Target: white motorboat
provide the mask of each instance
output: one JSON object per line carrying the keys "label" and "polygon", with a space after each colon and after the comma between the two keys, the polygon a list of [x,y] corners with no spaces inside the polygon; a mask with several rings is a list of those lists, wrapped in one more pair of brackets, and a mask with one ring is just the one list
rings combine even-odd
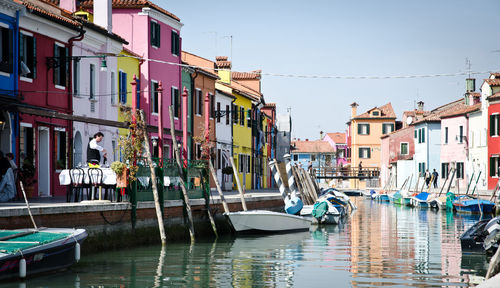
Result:
{"label": "white motorboat", "polygon": [[313,219],[300,216],[284,213],[262,210],[252,210],[250,211],[244,211],[224,213],[225,216],[229,218],[231,224],[235,232],[239,233],[244,232],[265,232],[269,233],[298,231],[301,230],[308,230]]}

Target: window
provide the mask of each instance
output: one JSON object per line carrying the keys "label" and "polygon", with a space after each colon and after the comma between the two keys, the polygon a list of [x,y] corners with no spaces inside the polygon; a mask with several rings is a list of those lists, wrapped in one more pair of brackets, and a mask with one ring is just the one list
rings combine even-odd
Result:
{"label": "window", "polygon": [[172,87],[171,90],[172,103],[174,115],[175,118],[179,118],[180,116],[181,111],[180,106],[180,100],[179,91],[176,87]]}
{"label": "window", "polygon": [[311,155],[311,161],[316,161],[316,155]]}
{"label": "window", "polygon": [[229,105],[226,105],[226,125],[229,125],[229,120],[230,114]]}
{"label": "window", "polygon": [[418,169],[420,176],[420,177],[424,177],[425,173],[425,163],[423,162],[419,163],[418,164]]}
{"label": "window", "polygon": [[179,35],[176,31],[172,30],[171,35],[171,50],[172,54],[178,56],[180,51],[180,42]]}
{"label": "window", "polygon": [[150,34],[151,42],[151,46],[158,48],[160,47],[160,24],[155,21],[151,21],[150,24],[150,30],[151,36]]}
{"label": "window", "polygon": [[246,171],[248,173],[252,172],[251,171],[251,157],[250,155],[246,155],[247,160]]}
{"label": "window", "polygon": [[459,143],[463,143],[463,137],[464,139],[463,130],[463,126],[459,126]]}
{"label": "window", "polygon": [[195,154],[196,152],[195,157],[197,159],[201,159],[202,154],[202,150],[201,145],[200,143],[195,143]]}
{"label": "window", "polygon": [[221,157],[222,159],[221,149],[217,149],[217,167],[214,169],[220,169],[222,168]]}
{"label": "window", "polygon": [[220,123],[220,119],[221,117],[220,118],[221,109],[220,111],[221,106],[220,102],[217,102],[217,111],[214,113],[216,113],[217,123]]}
{"label": "window", "polygon": [[115,72],[111,72],[111,84],[110,82],[111,88],[111,104],[116,104],[116,98],[115,79]]}
{"label": "window", "polygon": [[243,173],[244,165],[243,160],[243,156],[244,156],[246,155],[239,154],[238,157],[239,155],[238,159],[239,157],[238,161],[239,159],[238,163],[239,161],[239,172],[242,173]]}
{"label": "window", "polygon": [[379,116],[380,115],[379,111],[373,111],[372,114],[372,116]]}
{"label": "window", "polygon": [[240,125],[243,126],[244,126],[245,122],[245,114],[244,116],[245,111],[244,107],[240,107]]}
{"label": "window", "polygon": [[495,156],[490,157],[490,177],[497,177],[499,176],[500,164],[499,159],[500,159],[498,155],[493,155]]}
{"label": "window", "polygon": [[359,158],[361,158],[366,159],[371,158],[371,152],[369,147],[361,147],[363,148],[359,148]]}
{"label": "window", "polygon": [[449,169],[449,163],[441,163],[441,178],[445,179],[446,178],[448,177]]}
{"label": "window", "polygon": [[124,104],[127,103],[127,73],[120,71],[119,72],[119,93],[120,103]]}
{"label": "window", "polygon": [[448,127],[445,127],[445,138],[444,143],[447,144],[448,144]]}
{"label": "window", "polygon": [[210,118],[214,119],[215,117],[215,97],[214,95],[209,93],[210,105]]}
{"label": "window", "polygon": [[407,142],[401,142],[400,145],[400,154],[403,155],[408,155],[409,153],[409,143]]}
{"label": "window", "polygon": [[55,139],[54,143],[55,169],[58,170],[66,169],[67,168],[66,147],[67,140],[66,137],[66,133],[63,129],[59,128],[55,128],[54,135]]}
{"label": "window", "polygon": [[79,96],[80,92],[80,62],[76,60],[73,63],[73,95]]}
{"label": "window", "polygon": [[[28,166],[35,165],[34,160],[34,152],[35,148],[34,143],[34,129],[30,126],[24,126],[29,124],[21,123],[20,132],[19,142],[20,150],[20,160],[21,168],[27,169]],[[24,165],[28,165],[25,168]]]}
{"label": "window", "polygon": [[195,96],[195,114],[201,116],[203,111],[203,99],[202,92],[200,89],[196,89]]}
{"label": "window", "polygon": [[251,127],[252,126],[252,122],[251,115],[252,117],[251,109],[248,109],[247,112],[247,127]]}
{"label": "window", "polygon": [[67,61],[68,57],[69,49],[61,45],[54,44],[54,56],[55,60],[58,65],[55,65],[58,67],[53,68],[53,83],[58,86],[66,87],[67,83],[67,73],[69,66],[69,61]]}
{"label": "window", "polygon": [[9,73],[9,74],[13,72],[13,61],[12,63],[13,57],[13,34],[12,30],[7,27],[0,26],[0,42],[1,40],[0,47],[0,71],[5,73]]}
{"label": "window", "polygon": [[418,143],[425,143],[425,128],[421,128],[419,129],[418,130]]}
{"label": "window", "polygon": [[493,114],[491,115],[490,116],[490,136],[498,136],[500,135],[499,120],[499,114]]}
{"label": "window", "polygon": [[382,126],[382,134],[386,134],[390,133],[394,131],[394,124],[392,123],[384,123]]}
{"label": "window", "polygon": [[368,124],[358,124],[358,134],[363,135],[369,135],[370,133],[370,125]]}
{"label": "window", "polygon": [[158,110],[159,102],[158,100],[159,96],[158,90],[159,86],[157,81],[152,80],[151,83],[151,113],[158,113],[159,109]]}
{"label": "window", "polygon": [[298,156],[299,155],[295,154],[293,156],[293,161],[298,161]]}
{"label": "window", "polygon": [[36,78],[36,40],[33,36],[26,33],[21,32],[19,39],[19,74],[23,77],[32,79]]}
{"label": "window", "polygon": [[233,120],[233,124],[238,124],[238,120],[239,108],[237,105],[233,104],[232,105],[232,112],[231,110]]}
{"label": "window", "polygon": [[457,179],[464,179],[464,163],[462,162],[457,162],[456,165],[456,175]]}

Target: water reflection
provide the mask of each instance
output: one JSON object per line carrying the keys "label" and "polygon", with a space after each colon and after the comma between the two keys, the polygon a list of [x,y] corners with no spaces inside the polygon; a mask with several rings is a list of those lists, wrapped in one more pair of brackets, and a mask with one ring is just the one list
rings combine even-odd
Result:
{"label": "water reflection", "polygon": [[469,286],[471,276],[479,275],[484,276],[487,269],[487,258],[482,254],[461,254],[459,236],[479,218],[475,216],[459,215],[425,209],[415,209],[374,202],[359,198],[354,199],[359,209],[343,223],[335,226],[313,227],[309,232],[263,236],[234,237],[220,238],[217,242],[171,243],[166,246],[142,247],[126,250],[84,256],[81,262],[68,271],[31,279],[26,282],[10,283],[0,287],[308,287],[319,284],[338,287],[409,286]]}

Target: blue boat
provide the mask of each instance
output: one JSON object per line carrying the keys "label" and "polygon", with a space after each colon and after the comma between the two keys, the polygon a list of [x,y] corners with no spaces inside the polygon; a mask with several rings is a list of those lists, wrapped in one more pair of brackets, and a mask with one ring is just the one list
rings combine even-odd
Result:
{"label": "blue boat", "polygon": [[430,194],[426,192],[422,192],[413,197],[411,197],[411,206],[425,208],[429,208],[430,206],[429,202],[428,201]]}
{"label": "blue boat", "polygon": [[492,213],[495,206],[495,203],[491,201],[480,199],[476,199],[467,195],[457,196],[453,203],[453,207],[457,212],[468,213],[479,213],[488,214]]}

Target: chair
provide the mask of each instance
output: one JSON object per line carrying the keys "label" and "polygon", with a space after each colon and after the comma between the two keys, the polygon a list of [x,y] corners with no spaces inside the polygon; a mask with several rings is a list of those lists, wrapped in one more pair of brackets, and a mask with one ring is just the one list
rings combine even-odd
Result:
{"label": "chair", "polygon": [[[99,168],[89,168],[88,171],[89,181],[91,188],[91,200],[94,200],[95,197],[95,193],[98,192],[98,188],[103,186],[102,185],[103,175],[103,171]],[[96,188],[95,190],[93,189]]]}
{"label": "chair", "polygon": [[80,188],[83,184],[83,178],[84,172],[77,168],[75,169],[70,169],[69,171],[70,181],[70,185],[67,192],[67,202],[71,202],[74,194],[74,202],[78,202],[79,193],[81,193]]}

